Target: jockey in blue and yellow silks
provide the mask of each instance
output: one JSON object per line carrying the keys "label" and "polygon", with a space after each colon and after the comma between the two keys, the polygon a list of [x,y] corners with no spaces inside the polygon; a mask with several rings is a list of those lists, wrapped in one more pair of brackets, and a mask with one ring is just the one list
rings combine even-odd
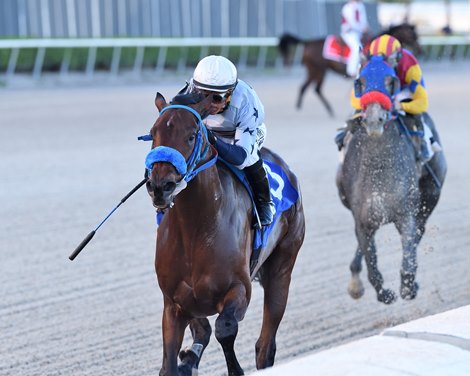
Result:
{"label": "jockey in blue and yellow silks", "polygon": [[[397,76],[400,82],[400,91],[393,96],[393,108],[396,112],[405,116],[404,120],[408,127],[413,131],[417,131],[423,135],[421,149],[418,153],[422,162],[427,162],[432,156],[434,151],[440,150],[440,146],[433,140],[431,131],[422,118],[422,114],[428,110],[428,96],[425,87],[422,71],[417,59],[410,51],[403,49],[399,41],[386,33],[372,41],[369,47],[368,55],[369,61],[372,56],[382,56],[385,62],[394,69]],[[357,93],[352,89],[351,98],[351,105],[355,110],[355,114],[350,121],[359,121],[361,117],[361,108],[360,99],[361,93]],[[345,131],[340,131],[337,135],[335,139],[339,149],[341,150],[343,146]],[[368,64],[367,60],[364,64],[364,67]]]}
{"label": "jockey in blue and yellow silks", "polygon": [[[401,89],[394,102],[395,110],[399,111],[403,111],[409,114],[418,115],[428,110],[428,96],[424,85],[424,81],[422,71],[416,58],[410,51],[402,48],[400,42],[395,38],[389,35],[385,34],[373,40],[370,45],[369,50],[369,56],[383,55],[385,59],[395,70],[396,74],[400,81]],[[352,107],[359,110],[360,108],[359,98],[356,97],[353,92],[351,96],[351,103]]]}

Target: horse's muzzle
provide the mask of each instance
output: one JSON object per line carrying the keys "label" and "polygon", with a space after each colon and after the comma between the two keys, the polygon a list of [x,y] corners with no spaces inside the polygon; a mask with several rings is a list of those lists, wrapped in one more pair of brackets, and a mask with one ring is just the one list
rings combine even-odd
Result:
{"label": "horse's muzzle", "polygon": [[369,137],[381,137],[384,131],[384,123],[380,122],[376,123],[370,123],[366,122],[365,121],[364,126]]}
{"label": "horse's muzzle", "polygon": [[174,192],[177,185],[175,181],[171,180],[162,180],[157,182],[153,179],[149,179],[146,184],[147,190],[152,200],[153,206],[158,209],[164,209],[172,206],[174,196]]}

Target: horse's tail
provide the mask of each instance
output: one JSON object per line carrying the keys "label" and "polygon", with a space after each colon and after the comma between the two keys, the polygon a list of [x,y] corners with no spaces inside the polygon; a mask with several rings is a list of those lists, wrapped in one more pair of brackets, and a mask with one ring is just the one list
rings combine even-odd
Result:
{"label": "horse's tail", "polygon": [[291,50],[290,46],[294,46],[300,43],[303,43],[304,41],[297,37],[293,35],[288,33],[284,33],[279,39],[278,48],[283,58],[283,62],[285,66],[287,66],[291,65],[292,61],[290,54]]}

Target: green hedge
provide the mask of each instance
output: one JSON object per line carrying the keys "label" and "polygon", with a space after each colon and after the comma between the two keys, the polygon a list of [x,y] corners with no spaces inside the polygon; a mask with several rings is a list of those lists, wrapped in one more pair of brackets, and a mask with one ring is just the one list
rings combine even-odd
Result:
{"label": "green hedge", "polygon": [[[55,72],[60,70],[60,67],[66,53],[70,53],[70,58],[69,71],[84,71],[86,68],[89,48],[75,48],[67,51],[65,48],[46,48],[42,71]],[[200,47],[190,47],[186,48],[176,47],[168,47],[166,57],[165,69],[176,69],[180,60],[185,58],[187,66],[195,66],[201,57],[200,52]],[[30,48],[26,49],[21,49],[18,58],[15,72],[28,72],[32,71],[37,53],[37,48]],[[112,62],[113,48],[98,48],[96,53],[95,70],[109,70]],[[119,69],[132,69],[135,60],[137,48],[133,47],[126,47],[121,50]],[[159,54],[159,47],[147,47],[144,51],[143,68],[155,68]],[[247,52],[247,65],[256,65],[260,47],[248,47]],[[0,49],[0,72],[6,71],[11,51],[6,49]],[[278,55],[277,47],[269,47],[266,56],[266,66],[273,66]],[[237,63],[240,56],[242,47],[230,47],[228,50],[228,58]],[[221,54],[222,48],[220,47],[208,47],[208,54]]]}

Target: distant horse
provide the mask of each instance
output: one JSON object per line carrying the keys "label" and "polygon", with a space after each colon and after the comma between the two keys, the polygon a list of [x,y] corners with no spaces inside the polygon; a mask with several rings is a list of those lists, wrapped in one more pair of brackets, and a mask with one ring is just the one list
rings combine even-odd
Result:
{"label": "distant horse", "polygon": [[[401,270],[401,285],[400,294],[403,299],[413,299],[417,296],[418,286],[415,280],[417,268],[417,247],[425,231],[425,224],[435,207],[439,199],[447,168],[443,151],[435,153],[428,165],[424,166],[416,160],[415,148],[406,128],[400,120],[391,117],[390,108],[391,103],[381,94],[373,91],[360,97],[364,113],[362,122],[355,131],[347,144],[344,161],[338,168],[336,181],[341,201],[353,214],[355,225],[355,232],[358,244],[353,260],[350,265],[352,275],[348,290],[350,295],[356,299],[363,295],[364,289],[359,277],[363,255],[366,262],[369,281],[375,289],[379,301],[388,304],[396,300],[395,292],[383,286],[383,278],[377,266],[377,253],[374,237],[378,229],[384,224],[393,223],[400,234],[403,251]],[[441,143],[439,136],[430,117],[426,114],[425,118],[432,131],[435,140]],[[385,82],[388,91],[392,91],[393,81],[384,76],[375,82]],[[361,80],[367,84],[367,65],[361,74]],[[381,64],[386,65],[382,60]]]}
{"label": "distant horse", "polygon": [[[330,104],[324,96],[322,92],[322,87],[327,71],[330,70],[347,77],[345,61],[337,61],[325,58],[323,52],[326,38],[311,40],[302,40],[288,33],[281,35],[278,46],[285,65],[291,65],[291,53],[293,49],[290,47],[300,43],[304,45],[302,63],[307,68],[307,78],[301,86],[297,101],[297,109],[301,108],[303,96],[307,88],[310,84],[315,83],[315,91],[318,96],[330,115],[333,116],[334,112]],[[421,53],[421,48],[418,42],[418,37],[414,25],[405,23],[403,24],[391,27],[379,35],[387,34],[391,35],[398,39],[403,45],[416,53]],[[339,49],[341,49],[349,51],[349,47],[341,40]],[[370,41],[364,44],[366,50]]]}
{"label": "distant horse", "polygon": [[[218,313],[215,323],[215,337],[221,344],[226,360],[229,375],[242,375],[243,371],[236,358],[234,344],[238,330],[238,322],[243,319],[251,298],[252,280],[256,274],[264,290],[264,311],[261,333],[256,344],[256,365],[258,369],[273,366],[276,350],[275,337],[286,306],[292,270],[304,238],[305,224],[303,209],[297,178],[280,157],[264,147],[261,151],[262,157],[279,165],[299,194],[297,201],[280,215],[273,228],[265,248],[261,251],[258,264],[250,273],[250,262],[254,233],[252,226],[252,202],[248,192],[225,165],[219,162],[215,163],[217,152],[208,142],[205,126],[200,119],[210,108],[210,98],[180,105],[177,95],[170,106],[158,92],[154,103],[161,113],[151,130],[152,151],[158,151],[160,157],[149,166],[148,192],[155,207],[165,212],[158,228],[155,265],[158,282],[164,297],[163,320],[163,361],[160,375],[191,375],[196,372],[203,352],[209,342],[212,329],[207,317]],[[185,329],[189,325],[193,338],[192,348],[180,352]],[[193,178],[186,185],[186,176]],[[178,352],[181,361],[178,366]]]}

